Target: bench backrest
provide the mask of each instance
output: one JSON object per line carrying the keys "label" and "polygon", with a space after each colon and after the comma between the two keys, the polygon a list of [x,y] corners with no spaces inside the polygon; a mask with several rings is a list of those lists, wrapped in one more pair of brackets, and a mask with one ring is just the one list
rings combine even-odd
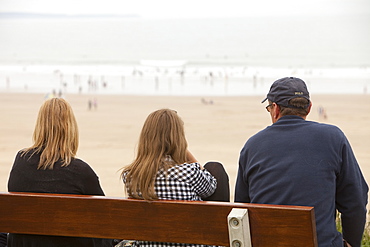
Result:
{"label": "bench backrest", "polygon": [[227,216],[233,208],[248,209],[252,247],[290,246],[317,246],[314,212],[312,207],[263,205],[259,204],[210,202],[168,201],[149,201],[110,197],[27,193],[14,193],[0,192],[0,232],[48,235],[71,236],[122,239],[128,239],[201,244],[229,246],[229,238]]}

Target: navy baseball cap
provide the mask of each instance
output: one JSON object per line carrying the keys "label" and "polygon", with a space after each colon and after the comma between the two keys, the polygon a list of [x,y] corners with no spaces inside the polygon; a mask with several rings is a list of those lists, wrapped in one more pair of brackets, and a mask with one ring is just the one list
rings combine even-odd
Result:
{"label": "navy baseball cap", "polygon": [[265,99],[260,103],[264,103],[267,99],[279,105],[286,107],[292,107],[289,102],[292,98],[302,97],[310,101],[309,93],[306,85],[304,81],[298,78],[292,77],[286,77],[275,81],[270,88],[270,90]]}

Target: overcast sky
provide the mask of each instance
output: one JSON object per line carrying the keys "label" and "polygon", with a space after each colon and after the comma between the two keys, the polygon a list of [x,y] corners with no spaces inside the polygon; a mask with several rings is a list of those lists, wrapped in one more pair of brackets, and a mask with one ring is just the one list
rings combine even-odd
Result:
{"label": "overcast sky", "polygon": [[74,14],[134,14],[150,18],[165,18],[178,17],[182,18],[211,17],[239,17],[261,15],[300,15],[305,14],[312,15],[351,14],[370,14],[370,0],[269,0],[170,0],[65,0],[61,1],[41,0],[0,0],[0,12],[20,12],[43,13]]}

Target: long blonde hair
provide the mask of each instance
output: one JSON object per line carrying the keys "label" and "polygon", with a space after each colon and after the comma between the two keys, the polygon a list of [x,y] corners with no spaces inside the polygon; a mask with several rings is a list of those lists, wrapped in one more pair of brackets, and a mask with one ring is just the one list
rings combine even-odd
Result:
{"label": "long blonde hair", "polygon": [[32,154],[39,153],[40,155],[40,160],[38,165],[38,169],[53,169],[54,163],[58,161],[62,161],[62,166],[68,166],[73,158],[74,158],[77,152],[79,141],[79,135],[77,123],[71,107],[68,102],[61,98],[52,98],[44,102],[40,108],[33,135],[34,144],[30,147],[23,150],[24,155],[32,150]]}
{"label": "long blonde hair", "polygon": [[121,176],[125,178],[126,182],[126,189],[129,196],[135,198],[139,199],[154,200],[158,198],[155,192],[154,186],[156,175],[162,167],[165,171],[170,167],[176,164],[181,164],[186,162],[186,158],[187,142],[185,136],[183,122],[174,110],[166,109],[160,109],[150,114],[147,118],[142,129],[139,140],[136,159],[129,165],[123,168]]}

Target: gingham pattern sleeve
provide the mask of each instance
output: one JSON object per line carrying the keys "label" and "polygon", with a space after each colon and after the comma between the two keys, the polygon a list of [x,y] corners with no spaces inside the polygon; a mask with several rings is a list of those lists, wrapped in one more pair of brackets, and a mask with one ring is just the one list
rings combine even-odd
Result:
{"label": "gingham pattern sleeve", "polygon": [[180,165],[176,165],[172,167],[166,172],[160,170],[157,175],[155,183],[155,188],[157,195],[159,199],[176,200],[201,200],[201,197],[206,197],[210,195],[215,191],[217,184],[216,179],[206,170],[201,170],[199,163],[185,163]]}
{"label": "gingham pattern sleeve", "polygon": [[205,169],[201,170],[200,168],[200,164],[198,163],[193,163],[191,164],[184,164],[183,166],[187,171],[188,169],[189,174],[186,178],[186,182],[193,186],[194,189],[199,196],[203,197],[207,197],[213,194],[216,188],[217,184],[217,182],[215,178]]}

